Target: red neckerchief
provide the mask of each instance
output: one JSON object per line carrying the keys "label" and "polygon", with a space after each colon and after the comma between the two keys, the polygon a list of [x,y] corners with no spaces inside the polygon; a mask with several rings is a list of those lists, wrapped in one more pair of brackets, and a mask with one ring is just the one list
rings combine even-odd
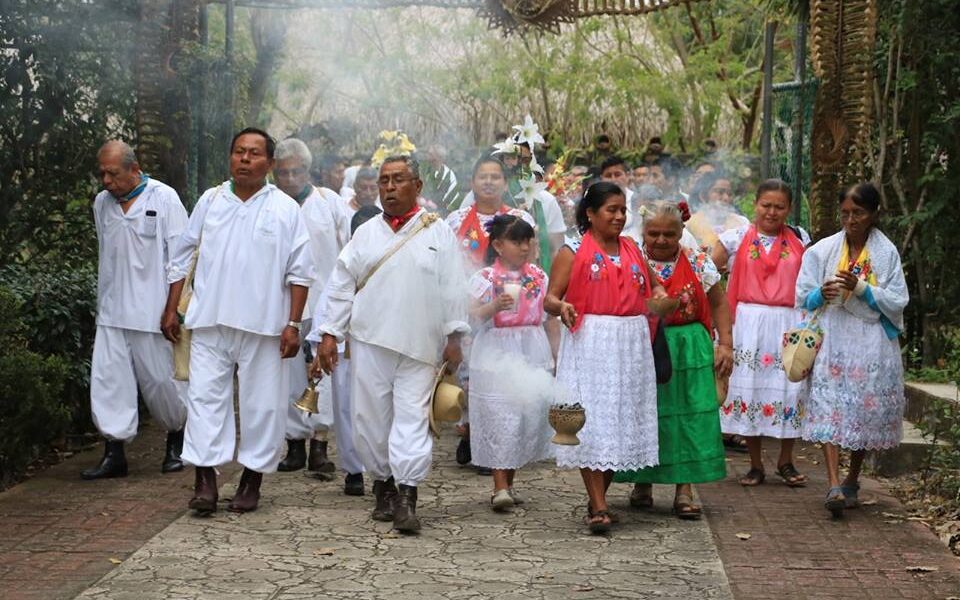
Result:
{"label": "red neckerchief", "polygon": [[403,215],[399,216],[391,216],[384,212],[383,215],[386,222],[387,222],[394,232],[397,232],[419,212],[421,208],[417,205],[414,205],[412,209]]}
{"label": "red neckerchief", "polygon": [[795,303],[795,287],[801,264],[801,260],[804,249],[801,239],[785,224],[768,251],[764,249],[755,225],[751,225],[744,237],[737,252],[727,289],[727,296],[731,311],[731,316],[735,321],[737,304],[741,302],[773,306],[793,307]]}

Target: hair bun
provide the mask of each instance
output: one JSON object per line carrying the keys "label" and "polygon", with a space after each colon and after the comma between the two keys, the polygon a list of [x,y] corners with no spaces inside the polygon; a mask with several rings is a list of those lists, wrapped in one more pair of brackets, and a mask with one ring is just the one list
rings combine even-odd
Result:
{"label": "hair bun", "polygon": [[691,217],[691,215],[688,203],[684,201],[682,201],[677,204],[678,209],[679,209],[681,214],[681,218],[683,222],[687,222]]}

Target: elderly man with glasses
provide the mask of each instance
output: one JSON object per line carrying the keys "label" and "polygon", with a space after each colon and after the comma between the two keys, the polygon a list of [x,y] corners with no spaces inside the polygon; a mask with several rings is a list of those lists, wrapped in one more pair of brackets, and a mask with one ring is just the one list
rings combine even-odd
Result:
{"label": "elderly man with glasses", "polygon": [[454,231],[416,204],[422,187],[418,163],[410,157],[394,156],[382,163],[378,183],[384,214],[361,225],[341,253],[324,293],[327,299],[320,312],[324,322],[317,325],[313,336],[322,335],[314,370],[332,374],[338,360],[337,345],[349,334],[351,349],[351,396],[355,443],[367,472],[373,476],[376,504],[371,518],[391,522],[400,532],[417,532],[421,525],[416,515],[417,487],[427,476],[431,463],[432,440],[428,427],[429,405],[440,361],[448,361],[453,368],[461,361],[460,335],[468,332],[465,277]]}

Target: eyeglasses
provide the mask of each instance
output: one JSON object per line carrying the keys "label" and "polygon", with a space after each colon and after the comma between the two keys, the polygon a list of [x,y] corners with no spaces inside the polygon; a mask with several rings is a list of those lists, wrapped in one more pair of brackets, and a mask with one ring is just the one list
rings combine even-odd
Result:
{"label": "eyeglasses", "polygon": [[392,176],[383,176],[378,179],[377,182],[379,186],[384,187],[388,186],[392,182],[396,186],[400,186],[415,180],[416,178],[408,176],[398,175]]}
{"label": "eyeglasses", "polygon": [[859,221],[870,216],[872,214],[866,210],[856,209],[851,211],[840,211],[839,215],[842,222],[849,221]]}

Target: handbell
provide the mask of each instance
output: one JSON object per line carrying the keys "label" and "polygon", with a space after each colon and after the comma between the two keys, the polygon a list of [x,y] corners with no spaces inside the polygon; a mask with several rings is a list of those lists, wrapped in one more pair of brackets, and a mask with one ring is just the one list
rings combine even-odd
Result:
{"label": "handbell", "polygon": [[319,412],[318,405],[318,401],[319,395],[316,389],[317,381],[312,379],[308,384],[307,388],[303,392],[295,403],[295,407],[302,411],[312,414],[316,414]]}

